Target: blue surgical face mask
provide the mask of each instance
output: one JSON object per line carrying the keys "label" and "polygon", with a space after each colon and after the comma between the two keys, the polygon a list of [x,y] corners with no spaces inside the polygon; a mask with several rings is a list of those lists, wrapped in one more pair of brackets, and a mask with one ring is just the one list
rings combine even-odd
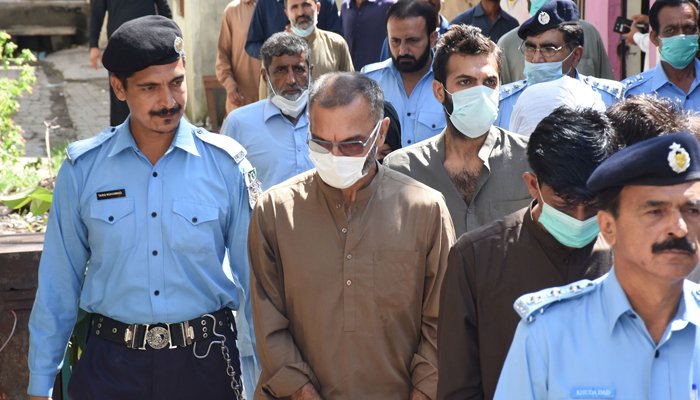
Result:
{"label": "blue surgical face mask", "polygon": [[532,0],[529,12],[530,12],[530,16],[534,16],[535,14],[548,0]]}
{"label": "blue surgical face mask", "polygon": [[564,213],[547,204],[543,199],[540,191],[540,196],[542,208],[538,221],[558,242],[567,247],[574,248],[582,248],[593,241],[599,233],[599,229],[596,215],[583,221],[579,220]]}
{"label": "blue surgical face mask", "polygon": [[662,60],[666,62],[676,69],[682,69],[688,66],[694,59],[699,47],[698,44],[698,34],[694,34],[692,35],[678,35],[670,37],[660,37],[661,45],[660,55]]}
{"label": "blue surgical face mask", "polygon": [[443,84],[444,91],[452,97],[453,108],[452,113],[448,113],[450,120],[457,130],[464,135],[470,138],[476,138],[482,136],[488,131],[498,116],[499,92],[484,85],[480,85],[466,89],[453,93],[448,92]]}
{"label": "blue surgical face mask", "polygon": [[571,67],[565,72],[562,71],[563,62],[567,60],[573,53],[573,51],[562,61],[538,63],[532,63],[525,60],[524,69],[524,74],[528,84],[534,84],[552,81],[569,74]]}

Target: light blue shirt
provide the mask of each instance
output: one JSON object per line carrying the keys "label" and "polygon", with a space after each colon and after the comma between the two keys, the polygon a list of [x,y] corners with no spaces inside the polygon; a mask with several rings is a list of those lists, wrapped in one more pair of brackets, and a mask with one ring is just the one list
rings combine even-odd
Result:
{"label": "light blue shirt", "polygon": [[696,73],[688,93],[685,92],[669,80],[660,63],[654,68],[626,79],[622,82],[625,87],[624,97],[646,93],[651,94],[670,99],[682,108],[689,111],[700,112],[700,91],[698,87],[700,84],[700,78],[697,73],[700,72],[700,61],[694,59],[694,65]]}
{"label": "light blue shirt", "polygon": [[442,105],[437,101],[432,90],[433,74],[432,65],[429,70],[419,81],[413,90],[410,96],[407,96],[400,73],[395,67],[390,59],[363,67],[362,72],[379,83],[383,91],[385,100],[391,103],[396,110],[401,126],[401,143],[403,147],[416,143],[439,134],[446,125],[445,116]]}
{"label": "light blue shirt", "polygon": [[[683,293],[676,315],[667,327],[658,345],[654,343],[642,320],[632,308],[613,271],[591,283],[577,295],[555,294],[553,298],[571,296],[568,300],[556,302],[546,309],[532,310],[530,322],[525,319],[519,324],[498,383],[495,399],[643,399],[690,400],[691,386],[700,382],[700,286],[687,280],[684,282]],[[570,293],[570,286],[557,289]]]}
{"label": "light blue shirt", "polygon": [[[521,80],[501,86],[499,92],[499,113],[494,124],[495,125],[504,129],[509,130],[512,113],[519,97],[526,88],[530,86],[527,80]],[[577,70],[575,78],[587,85],[600,97],[606,108],[610,107],[613,103],[620,99],[623,91],[623,84],[616,81],[579,74]]]}
{"label": "light blue shirt", "polygon": [[[29,394],[43,396],[51,395],[54,379],[60,367],[79,307],[91,313],[99,313],[125,323],[179,322],[227,307],[237,310],[240,304],[237,286],[249,300],[249,273],[246,243],[251,212],[244,178],[228,149],[241,148],[228,138],[221,137],[217,146],[205,142],[203,138],[215,136],[197,129],[183,118],[168,150],[154,166],[138,148],[131,134],[128,119],[119,127],[106,130],[96,137],[70,145],[68,152],[70,160],[64,162],[58,174],[39,272],[38,290],[29,323],[30,337],[29,363],[30,375]],[[230,266],[234,282],[228,278],[223,262],[226,249],[231,255]],[[246,301],[246,315],[250,315],[250,302]]]}
{"label": "light blue shirt", "polygon": [[247,152],[247,157],[256,169],[258,178],[261,182],[263,191],[294,176],[315,167],[309,158],[308,135],[308,122],[306,112],[303,112],[295,125],[286,118],[277,107],[272,104],[267,98],[234,110],[230,113],[224,122],[221,133],[231,137],[244,146]]}

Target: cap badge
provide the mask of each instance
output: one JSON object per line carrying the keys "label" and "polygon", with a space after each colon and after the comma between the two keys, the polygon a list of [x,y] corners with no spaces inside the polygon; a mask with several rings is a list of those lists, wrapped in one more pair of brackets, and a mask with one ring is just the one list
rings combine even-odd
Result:
{"label": "cap badge", "polygon": [[177,53],[181,56],[185,55],[184,54],[184,40],[180,37],[176,37],[174,41],[174,48]]}
{"label": "cap badge", "polygon": [[550,18],[549,14],[544,11],[543,11],[539,13],[538,17],[538,21],[541,25],[545,25],[549,23],[550,22]]}
{"label": "cap badge", "polygon": [[671,146],[669,146],[670,151],[667,158],[669,165],[673,171],[679,174],[685,172],[689,168],[691,160],[689,155],[687,151],[679,144],[674,142]]}

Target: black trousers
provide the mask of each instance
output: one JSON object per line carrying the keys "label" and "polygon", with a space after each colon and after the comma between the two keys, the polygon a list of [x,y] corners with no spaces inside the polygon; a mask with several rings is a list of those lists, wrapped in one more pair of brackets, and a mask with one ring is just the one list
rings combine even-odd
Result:
{"label": "black trousers", "polygon": [[[226,372],[227,367],[218,338],[207,339],[196,343],[196,355],[203,356],[209,351],[207,358],[199,359],[193,353],[193,346],[171,349],[166,348],[156,350],[149,347],[145,350],[129,349],[124,346],[93,335],[88,340],[85,351],[74,369],[67,391],[71,400],[144,400],[211,399],[236,400],[231,384],[232,379]],[[228,328],[223,332],[217,332],[225,335],[231,361],[237,383],[241,385],[240,361],[233,330]]]}

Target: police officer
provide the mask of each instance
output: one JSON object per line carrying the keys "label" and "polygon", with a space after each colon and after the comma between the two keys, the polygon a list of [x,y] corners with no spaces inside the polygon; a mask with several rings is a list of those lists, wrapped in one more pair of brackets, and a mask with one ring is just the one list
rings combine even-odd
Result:
{"label": "police officer", "polygon": [[651,28],[650,37],[651,42],[660,49],[661,62],[654,68],[624,80],[625,97],[645,93],[653,94],[673,100],[681,107],[694,112],[700,111],[700,79],[697,74],[700,70],[700,62],[695,57],[698,50],[698,13],[697,2],[693,0],[658,0],[652,6],[649,13],[649,20]]}
{"label": "police officer", "polygon": [[[129,105],[130,115],[123,124],[103,131],[98,136],[71,144],[58,176],[39,272],[38,289],[29,324],[31,337],[29,355],[30,379],[28,392],[32,398],[49,398],[80,306],[92,315],[89,338],[81,358],[73,372],[68,389],[71,399],[232,399],[241,394],[240,373],[232,311],[249,308],[246,242],[251,205],[258,182],[241,146],[228,137],[215,135],[194,127],[183,116],[186,99],[184,44],[180,30],[173,21],[161,16],[147,16],[124,23],[110,38],[102,62],[111,73],[110,82],[117,96]],[[226,251],[230,253],[231,280],[222,267]]]}
{"label": "police officer", "polygon": [[499,114],[495,124],[505,129],[510,129],[511,114],[519,96],[526,87],[542,82],[554,80],[566,75],[578,79],[591,88],[594,93],[607,107],[621,97],[622,85],[618,82],[579,74],[576,68],[583,54],[584,34],[579,21],[579,12],[575,3],[569,0],[554,0],[546,3],[530,18],[521,24],[517,35],[524,41],[520,47],[525,59],[524,75],[525,79],[501,86],[500,97]]}
{"label": "police officer", "polygon": [[697,263],[700,243],[700,147],[696,139],[688,133],[676,133],[640,141],[615,153],[598,167],[588,180],[587,189],[598,193],[599,206],[598,221],[601,232],[613,251],[614,266],[610,273],[594,281],[587,280],[522,296],[513,305],[522,318],[517,330],[498,383],[495,399],[559,399],[563,398],[648,399],[695,399],[700,378],[700,286],[686,279]]}

